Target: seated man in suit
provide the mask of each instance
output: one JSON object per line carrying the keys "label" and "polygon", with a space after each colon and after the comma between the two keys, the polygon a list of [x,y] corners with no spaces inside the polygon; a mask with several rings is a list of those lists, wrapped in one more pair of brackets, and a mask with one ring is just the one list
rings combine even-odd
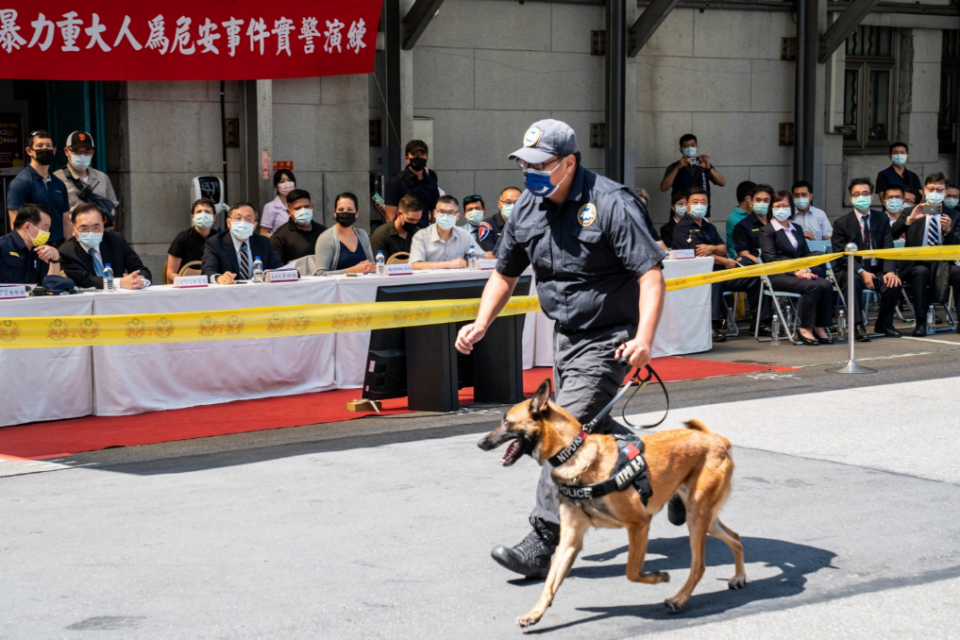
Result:
{"label": "seated man in suit", "polygon": [[114,276],[114,285],[127,289],[141,289],[148,285],[152,275],[121,234],[104,229],[106,220],[98,206],[92,203],[82,203],[71,211],[71,220],[75,234],[60,247],[61,266],[66,276],[72,279],[78,287],[104,289],[103,275],[105,266],[111,266]]}
{"label": "seated man in suit", "polygon": [[226,221],[227,229],[208,238],[205,245],[201,269],[203,275],[207,276],[211,283],[224,284],[233,284],[240,280],[252,280],[254,260],[259,257],[265,270],[281,268],[285,265],[272,250],[269,238],[259,235],[253,235],[258,222],[256,209],[250,203],[239,203],[230,208]]}
{"label": "seated man in suit", "polygon": [[[893,248],[893,236],[888,216],[882,211],[870,210],[874,186],[868,178],[856,178],[849,183],[849,195],[854,211],[838,219],[834,224],[832,246],[834,252],[843,252],[848,243],[854,243],[861,250]],[[870,337],[862,323],[861,306],[864,288],[877,291],[880,297],[880,309],[875,328],[875,332],[891,337],[900,337],[901,333],[893,327],[893,317],[901,292],[901,282],[896,273],[895,261],[855,257],[856,276],[854,280],[855,289],[853,305],[854,311],[849,320],[854,327],[853,336],[859,342],[870,342]],[[836,262],[834,270],[849,311],[850,295],[847,289],[847,258]]]}
{"label": "seated man in suit", "polygon": [[[910,213],[903,212],[891,231],[895,236],[905,232],[905,247],[935,246],[960,244],[960,213],[942,204],[946,194],[946,176],[942,173],[937,172],[926,176],[923,199]],[[955,306],[960,307],[960,267],[945,261],[902,261],[900,267],[903,279],[911,285],[916,321],[913,336],[925,336],[927,331],[926,313],[930,296],[929,288],[934,281],[932,275],[935,269],[949,269],[947,276],[949,285],[953,290]],[[928,205],[939,207],[939,213],[924,214],[923,209]]]}
{"label": "seated man in suit", "polygon": [[[709,203],[706,191],[700,187],[695,187],[686,192],[687,215],[679,221],[673,231],[671,249],[695,249],[696,256],[711,257],[714,261],[714,271],[740,267],[736,261],[727,257],[727,250],[723,240],[714,226],[705,219]],[[740,278],[711,285],[713,336],[714,343],[726,341],[726,332],[723,327],[723,294],[728,291],[742,291],[746,292],[754,322],[757,313],[761,314],[761,331],[766,335],[770,335],[769,321],[772,315],[767,304],[760,311],[760,278]]]}

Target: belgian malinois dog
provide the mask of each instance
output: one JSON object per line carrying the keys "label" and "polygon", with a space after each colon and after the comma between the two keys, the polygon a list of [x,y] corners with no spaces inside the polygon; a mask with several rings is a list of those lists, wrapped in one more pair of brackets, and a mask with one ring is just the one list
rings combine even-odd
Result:
{"label": "belgian malinois dog", "polygon": [[[584,535],[590,527],[626,528],[630,537],[626,574],[629,581],[652,584],[670,581],[667,572],[644,572],[643,567],[651,519],[677,492],[686,507],[692,558],[689,578],[677,594],[664,602],[671,611],[679,611],[687,602],[705,570],[704,557],[707,533],[726,543],[734,554],[736,573],[728,582],[729,589],[740,589],[746,585],[743,550],[739,535],[720,522],[718,514],[730,493],[734,467],[729,441],[698,421],[686,422],[686,428],[653,433],[643,437],[649,482],[654,492],[645,506],[638,491],[631,486],[595,499],[577,501],[560,495],[560,539],[539,601],[531,611],[516,620],[520,628],[536,624],[545,613],[582,547]],[[551,400],[552,382],[546,378],[531,399],[516,405],[505,414],[501,424],[477,443],[481,449],[488,451],[510,442],[501,460],[502,466],[510,466],[526,454],[543,464],[573,442],[581,430],[581,424]],[[619,446],[613,436],[590,433],[581,447],[552,473],[555,483],[571,486],[607,481],[619,459]]]}

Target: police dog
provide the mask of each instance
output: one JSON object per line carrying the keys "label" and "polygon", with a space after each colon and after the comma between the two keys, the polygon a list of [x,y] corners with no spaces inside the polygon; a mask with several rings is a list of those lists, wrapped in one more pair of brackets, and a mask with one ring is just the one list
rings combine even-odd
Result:
{"label": "police dog", "polygon": [[[746,583],[742,545],[739,535],[720,522],[718,514],[730,492],[734,464],[731,457],[730,442],[695,419],[686,423],[687,429],[653,433],[643,438],[649,481],[654,492],[645,507],[637,490],[630,486],[625,490],[577,503],[560,495],[560,539],[539,601],[531,611],[516,621],[521,628],[536,624],[548,608],[582,547],[584,535],[590,527],[626,528],[630,537],[626,574],[629,581],[652,584],[670,581],[667,572],[644,572],[643,567],[651,519],[677,492],[686,506],[692,558],[690,576],[678,593],[664,602],[671,611],[677,612],[685,605],[705,572],[704,554],[707,533],[726,543],[734,554],[736,573],[728,582],[729,589],[741,589]],[[510,466],[527,453],[542,465],[572,442],[581,431],[581,424],[551,400],[552,382],[546,378],[531,399],[516,405],[505,414],[501,424],[477,444],[485,452],[510,442],[501,460],[502,466]],[[618,444],[612,436],[591,434],[574,454],[551,472],[556,483],[568,485],[587,484],[607,480],[618,460]]]}

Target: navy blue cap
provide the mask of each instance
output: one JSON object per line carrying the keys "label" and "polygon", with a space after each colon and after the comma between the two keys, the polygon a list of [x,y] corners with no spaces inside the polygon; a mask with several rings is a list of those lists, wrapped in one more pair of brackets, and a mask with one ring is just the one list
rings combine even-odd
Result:
{"label": "navy blue cap", "polygon": [[508,159],[518,159],[532,164],[536,164],[544,162],[555,156],[562,156],[572,155],[578,152],[578,144],[575,132],[570,126],[563,122],[552,119],[546,119],[534,123],[528,130],[524,136],[523,147],[510,155]]}

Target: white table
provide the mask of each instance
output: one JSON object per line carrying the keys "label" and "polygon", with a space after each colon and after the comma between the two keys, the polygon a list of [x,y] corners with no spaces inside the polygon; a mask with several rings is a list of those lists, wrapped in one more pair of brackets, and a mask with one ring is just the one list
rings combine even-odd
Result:
{"label": "white table", "polygon": [[[92,347],[84,347],[21,349],[4,349],[0,342],[0,369],[3,373],[5,402],[0,403],[0,427],[39,421],[67,419],[89,415],[92,411]],[[89,315],[93,314],[93,295],[50,296],[0,301],[0,321],[32,316],[49,317],[52,323],[58,316]]]}
{"label": "white table", "polygon": [[[249,399],[323,391],[336,388],[334,373],[335,334],[294,337],[227,340],[223,341],[103,346],[93,348],[95,415],[123,415]],[[177,290],[170,286],[155,286],[143,291],[92,294],[96,315],[189,312],[337,302],[337,282],[326,278],[305,278],[298,282],[274,284],[211,285],[205,288]]]}

